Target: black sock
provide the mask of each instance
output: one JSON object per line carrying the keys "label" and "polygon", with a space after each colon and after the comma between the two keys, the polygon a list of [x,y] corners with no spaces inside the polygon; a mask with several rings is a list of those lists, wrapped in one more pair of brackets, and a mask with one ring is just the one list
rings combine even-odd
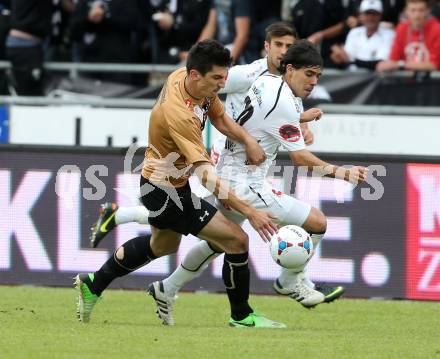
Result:
{"label": "black sock", "polygon": [[95,294],[100,295],[115,278],[126,275],[147,264],[157,258],[152,251],[150,244],[150,236],[140,236],[132,239],[123,244],[124,254],[123,259],[119,260],[116,256],[117,249],[112,255],[96,273],[95,271],[93,281],[86,281],[90,289]]}
{"label": "black sock", "polygon": [[231,317],[235,320],[241,320],[247,317],[249,314],[253,312],[252,308],[248,305],[250,280],[250,273],[248,265],[248,252],[244,253],[238,254],[225,254],[222,274],[231,307]]}

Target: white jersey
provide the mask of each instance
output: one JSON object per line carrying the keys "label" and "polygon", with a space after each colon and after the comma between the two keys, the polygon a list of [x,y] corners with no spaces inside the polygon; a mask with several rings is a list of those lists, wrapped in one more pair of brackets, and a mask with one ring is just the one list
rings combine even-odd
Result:
{"label": "white jersey", "polygon": [[[250,64],[233,66],[229,71],[227,80],[224,88],[219,92],[227,95],[225,103],[225,112],[235,121],[244,108],[244,100],[248,91],[255,80],[260,76],[268,72],[267,58],[262,58],[255,61]],[[226,136],[220,134],[211,146],[211,157],[215,165],[220,154],[225,145]]]}
{"label": "white jersey", "polygon": [[268,72],[267,58],[262,58],[249,64],[245,65],[238,65],[231,68],[228,73],[228,77],[224,88],[219,92],[227,95],[225,103],[225,111],[235,121],[242,111],[244,107],[243,103],[249,89],[256,79],[263,74]]}
{"label": "white jersey", "polygon": [[225,147],[222,152],[217,168],[217,172],[220,177],[232,182],[241,182],[258,189],[264,184],[267,173],[281,146],[288,152],[301,150],[305,148],[304,140],[300,128],[300,115],[303,111],[302,100],[294,96],[291,90],[280,76],[265,74],[257,79],[250,88],[245,99],[245,108],[236,120],[238,124],[242,125],[250,135],[256,139],[267,155],[267,160],[258,166],[248,166],[245,149],[243,145],[237,142],[227,139]]}

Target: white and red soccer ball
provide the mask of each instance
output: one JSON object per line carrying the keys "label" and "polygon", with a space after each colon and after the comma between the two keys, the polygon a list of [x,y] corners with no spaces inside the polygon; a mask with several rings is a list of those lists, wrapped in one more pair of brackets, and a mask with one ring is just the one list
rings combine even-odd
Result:
{"label": "white and red soccer ball", "polygon": [[279,229],[278,232],[273,235],[270,242],[270,250],[272,257],[276,263],[285,268],[292,269],[300,269],[310,260],[313,253],[313,243],[309,234],[301,227],[294,225],[288,225]]}

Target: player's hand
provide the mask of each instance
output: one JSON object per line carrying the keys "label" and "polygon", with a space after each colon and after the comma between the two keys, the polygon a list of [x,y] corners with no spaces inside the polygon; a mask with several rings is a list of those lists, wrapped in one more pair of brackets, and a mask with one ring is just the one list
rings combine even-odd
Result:
{"label": "player's hand", "polygon": [[354,184],[357,184],[361,182],[365,181],[366,178],[369,170],[368,168],[360,166],[353,166],[346,171],[344,180]]}
{"label": "player's hand", "polygon": [[303,135],[304,141],[306,145],[310,145],[313,144],[314,140],[314,135],[313,133],[309,128],[305,127],[301,127],[301,130]]}
{"label": "player's hand", "polygon": [[273,221],[277,218],[269,212],[265,212],[254,208],[247,217],[247,218],[252,226],[258,233],[265,243],[266,242],[270,241],[272,235],[277,232],[278,229],[275,223]]}
{"label": "player's hand", "polygon": [[323,111],[318,108],[312,108],[300,114],[300,122],[303,123],[321,119],[321,118],[323,115]]}
{"label": "player's hand", "polygon": [[265,161],[266,159],[266,155],[265,153],[257,141],[253,138],[251,138],[246,144],[246,156],[248,161],[250,165],[259,165]]}

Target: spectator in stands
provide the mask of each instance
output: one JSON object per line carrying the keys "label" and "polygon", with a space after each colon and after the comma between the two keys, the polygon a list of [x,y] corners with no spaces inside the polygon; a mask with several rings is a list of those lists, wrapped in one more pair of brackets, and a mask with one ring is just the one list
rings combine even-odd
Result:
{"label": "spectator in stands", "polygon": [[[71,19],[71,32],[72,40],[78,43],[80,51],[80,61],[97,63],[98,62],[125,63],[133,62],[135,44],[133,42],[134,34],[137,29],[138,21],[138,8],[135,0],[80,0],[76,6]],[[93,77],[109,81],[124,82],[130,82],[130,76],[126,74],[110,73],[92,73]]]}
{"label": "spectator in stands", "polygon": [[382,24],[390,24],[388,25],[394,27],[400,22],[400,18],[401,14],[405,7],[405,0],[382,0],[383,8],[382,20]]}
{"label": "spectator in stands", "polygon": [[397,70],[428,71],[436,70],[440,69],[440,24],[436,19],[430,16],[429,0],[407,0],[406,7],[406,13],[408,20],[400,24],[396,30],[396,35],[389,60],[379,62],[376,69],[381,72]]}
{"label": "spectator in stands", "polygon": [[10,29],[10,0],[3,0],[1,1],[0,2],[0,60],[4,60],[5,58],[5,45],[6,39]]}
{"label": "spectator in stands", "polygon": [[263,46],[266,36],[266,28],[270,25],[281,20],[281,12],[282,0],[273,0],[269,1],[265,0],[253,0],[253,8],[252,31],[250,32],[249,39],[246,51],[246,61],[250,63],[266,54]]}
{"label": "spectator in stands", "polygon": [[208,20],[198,41],[210,38],[215,38],[230,49],[232,57],[235,63],[244,63],[248,62],[245,58],[245,51],[248,41],[251,27],[252,13],[251,0],[211,0],[213,1]]}
{"label": "spectator in stands", "polygon": [[72,56],[69,32],[68,30],[70,17],[75,8],[76,0],[53,0],[54,9],[53,8],[51,32],[45,45],[45,55],[44,57],[45,61],[72,61]]}
{"label": "spectator in stands", "polygon": [[[6,58],[5,49],[5,45],[6,39],[10,29],[10,1],[6,0],[0,2],[0,60],[5,60]],[[4,95],[8,94],[6,77],[4,71],[0,71],[0,94]]]}
{"label": "spectator in stands", "polygon": [[293,23],[301,38],[306,38],[313,43],[321,46],[321,52],[326,66],[334,66],[330,59],[330,49],[333,44],[338,43],[343,43],[345,40],[344,32],[345,24],[345,9],[341,0],[299,0],[292,9],[292,13]]}
{"label": "spectator in stands", "polygon": [[365,68],[374,70],[378,62],[389,58],[389,54],[392,46],[395,34],[393,30],[384,27],[380,27],[381,17],[383,10],[382,2],[379,0],[363,0],[360,5],[359,11],[360,15],[360,22],[364,25],[353,29],[349,32],[344,46],[338,45],[333,45],[331,54],[331,58],[334,63],[345,66],[351,64],[353,65],[353,68]]}
{"label": "spectator in stands", "polygon": [[163,0],[159,1],[149,0],[139,0],[139,2],[145,23],[150,23],[143,29],[150,32],[148,39],[151,53],[150,58],[153,63],[177,63],[186,59],[187,53],[189,49],[198,39],[207,21],[211,7],[211,0]]}
{"label": "spectator in stands", "polygon": [[440,0],[436,0],[433,5],[432,10],[432,15],[438,20],[440,20]]}
{"label": "spectator in stands", "polygon": [[53,7],[52,0],[11,0],[11,27],[6,42],[6,57],[11,63],[15,89],[18,95],[29,96],[36,96],[43,95],[43,45],[44,41],[50,33],[52,12]]}

